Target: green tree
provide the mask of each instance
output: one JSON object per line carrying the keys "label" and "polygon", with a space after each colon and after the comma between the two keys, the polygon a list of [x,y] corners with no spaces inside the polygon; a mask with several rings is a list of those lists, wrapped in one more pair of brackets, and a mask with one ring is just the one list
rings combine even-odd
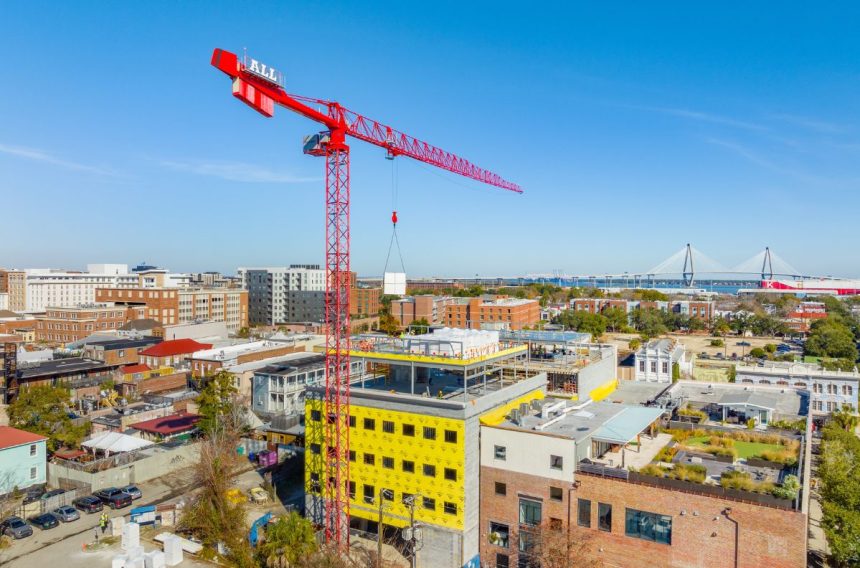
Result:
{"label": "green tree", "polygon": [[605,333],[607,325],[607,319],[602,315],[579,310],[566,310],[554,319],[554,323],[558,323],[577,331],[591,334],[593,339],[597,339]]}
{"label": "green tree", "polygon": [[856,566],[860,565],[860,478],[857,474],[860,469],[860,438],[843,428],[834,421],[824,427],[821,462],[818,472],[821,480],[821,495],[823,499],[823,516],[822,523],[831,551],[833,565],[843,567]]}
{"label": "green tree", "polygon": [[289,566],[296,565],[302,561],[307,559],[317,552],[318,548],[314,530],[313,524],[293,511],[285,518],[281,518],[266,527],[265,539],[260,546],[259,555],[264,561],[273,564],[282,560],[286,560]]}
{"label": "green tree", "polygon": [[848,432],[853,432],[856,428],[858,424],[858,416],[851,404],[844,404],[840,410],[832,413],[831,418],[832,422],[842,429]]}
{"label": "green tree", "polygon": [[222,370],[209,378],[197,399],[201,419],[198,425],[201,431],[208,434],[212,433],[218,425],[229,419],[233,420],[235,415],[234,410],[234,400],[238,390],[235,385],[233,374],[226,370]]}
{"label": "green tree", "polygon": [[776,345],[771,343],[769,343],[764,346],[764,350],[768,353],[772,354],[776,352]]}
{"label": "green tree", "polygon": [[845,358],[856,362],[858,354],[854,335],[849,327],[840,318],[828,317],[812,324],[805,346],[806,355],[822,357]]}
{"label": "green tree", "polygon": [[386,312],[380,316],[379,323],[379,330],[391,336],[397,336],[400,332],[400,328],[397,318]]}
{"label": "green tree", "polygon": [[415,328],[421,333],[426,333],[429,329],[430,323],[427,319],[422,317],[413,321],[411,325]]}
{"label": "green tree", "polygon": [[619,307],[611,306],[603,310],[602,314],[606,319],[607,327],[610,331],[617,332],[628,326],[628,316],[625,310]]}
{"label": "green tree", "polygon": [[632,338],[628,343],[628,347],[633,351],[637,351],[641,346],[642,341],[638,338]]}
{"label": "green tree", "polygon": [[727,374],[728,382],[732,383],[736,382],[736,367],[737,366],[733,365],[728,368]]}
{"label": "green tree", "polygon": [[249,327],[243,327],[239,329],[237,333],[237,337],[242,338],[249,338],[250,336],[250,331]]}
{"label": "green tree", "polygon": [[680,366],[678,362],[674,362],[672,365],[672,382],[675,383],[679,381],[681,377]]}
{"label": "green tree", "polygon": [[633,292],[633,298],[638,300],[645,301],[668,301],[669,297],[664,293],[660,292],[656,290],[644,289],[638,289]]}
{"label": "green tree", "polygon": [[660,311],[652,308],[634,310],[632,317],[634,326],[643,338],[650,339],[667,333],[668,329],[665,323],[663,315]]}
{"label": "green tree", "polygon": [[754,358],[767,358],[767,352],[760,347],[756,347],[749,350],[749,355]]}
{"label": "green tree", "polygon": [[729,323],[722,317],[720,317],[715,320],[711,330],[712,334],[716,336],[720,336],[724,338],[731,330]]}
{"label": "green tree", "polygon": [[89,424],[75,426],[69,417],[70,403],[70,393],[65,387],[42,385],[21,388],[16,399],[8,406],[7,410],[10,426],[48,437],[47,448],[53,451],[61,447],[77,447],[89,431]]}

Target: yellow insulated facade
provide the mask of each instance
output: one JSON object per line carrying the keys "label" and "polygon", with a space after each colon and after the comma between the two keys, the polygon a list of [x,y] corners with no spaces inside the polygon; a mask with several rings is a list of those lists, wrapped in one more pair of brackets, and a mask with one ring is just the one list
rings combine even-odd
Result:
{"label": "yellow insulated facade", "polygon": [[[410,512],[404,501],[404,497],[415,496],[415,517],[417,521],[462,531],[465,500],[464,481],[465,451],[464,447],[465,421],[416,413],[362,406],[352,403],[350,411],[350,472],[351,516],[377,522],[380,491],[385,489],[390,499],[385,500],[384,524],[400,527],[407,527]],[[326,451],[324,436],[322,401],[309,398],[306,402],[306,439],[308,464],[321,463]],[[306,492],[319,495],[321,472],[315,472],[312,466],[306,468]]]}

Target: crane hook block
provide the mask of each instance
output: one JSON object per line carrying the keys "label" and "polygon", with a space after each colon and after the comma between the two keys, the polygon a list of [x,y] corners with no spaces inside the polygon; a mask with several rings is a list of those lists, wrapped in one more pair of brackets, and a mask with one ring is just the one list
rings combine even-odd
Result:
{"label": "crane hook block", "polygon": [[393,224],[396,225],[398,221],[397,212],[395,211],[393,211],[391,218]]}

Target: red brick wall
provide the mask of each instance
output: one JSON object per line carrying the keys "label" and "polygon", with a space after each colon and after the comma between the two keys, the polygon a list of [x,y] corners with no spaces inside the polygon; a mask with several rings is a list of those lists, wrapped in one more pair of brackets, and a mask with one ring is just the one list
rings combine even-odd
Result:
{"label": "red brick wall", "polygon": [[[578,474],[576,478],[581,485],[570,493],[572,500],[571,513],[574,541],[578,535],[590,538],[597,557],[608,565],[623,567],[682,567],[733,568],[735,564],[735,525],[722,514],[727,508],[731,509],[730,517],[738,522],[738,567],[799,568],[806,565],[806,514],[734,501]],[[567,525],[567,487],[564,488],[564,503],[549,501],[549,485],[562,485],[548,479],[484,467],[481,471],[481,518],[480,535],[482,560],[495,563],[495,553],[505,551],[488,543],[487,534],[490,521],[503,522],[515,530],[518,523],[518,505],[519,493],[543,498],[543,522],[554,516]],[[672,545],[660,544],[625,536],[625,509],[629,508],[672,516]],[[576,521],[576,502],[578,498],[591,499],[591,529],[578,527]],[[612,533],[597,530],[597,503],[612,504]],[[494,481],[507,482],[507,497],[499,497],[494,494]],[[507,551],[511,556],[511,565],[515,566],[516,542],[511,542]]]}

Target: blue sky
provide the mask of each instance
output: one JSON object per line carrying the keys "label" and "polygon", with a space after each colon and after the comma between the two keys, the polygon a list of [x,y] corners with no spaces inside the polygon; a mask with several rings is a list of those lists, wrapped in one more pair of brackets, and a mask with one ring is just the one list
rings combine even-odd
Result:
{"label": "blue sky", "polygon": [[[505,2],[363,3],[72,2],[64,3],[4,2],[0,19],[0,47],[6,55],[5,88],[0,90],[0,265],[82,267],[86,262],[151,262],[180,271],[217,270],[232,272],[241,265],[323,262],[323,161],[301,154],[301,136],[318,130],[316,124],[283,110],[266,120],[231,97],[229,80],[208,64],[213,47],[251,54],[285,72],[288,92],[333,100],[464,157],[523,186],[527,193],[515,196],[402,158],[397,164],[399,232],[407,272],[413,275],[502,275],[563,270],[572,274],[648,270],[688,243],[730,267],[768,246],[804,273],[860,276],[860,251],[856,220],[860,196],[860,42],[856,29],[860,8],[856,3],[589,2],[534,6]],[[392,165],[376,147],[352,143],[352,266],[362,274],[382,273],[390,235]]]}

